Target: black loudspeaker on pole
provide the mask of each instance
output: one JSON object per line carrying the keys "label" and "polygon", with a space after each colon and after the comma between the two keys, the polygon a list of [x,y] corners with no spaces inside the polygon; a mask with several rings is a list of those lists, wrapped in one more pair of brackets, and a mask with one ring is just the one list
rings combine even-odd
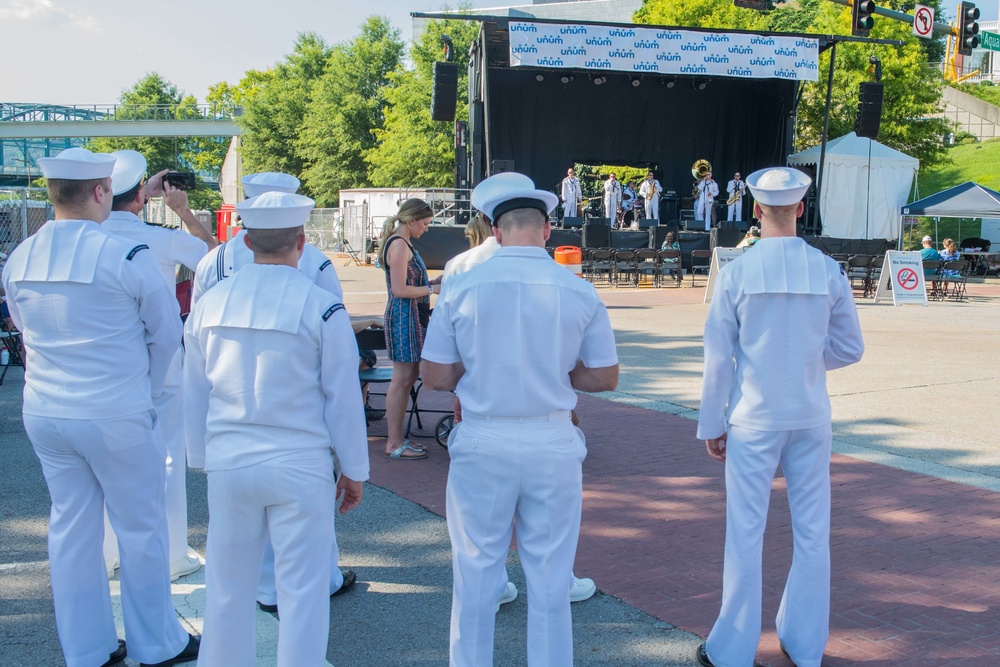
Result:
{"label": "black loudspeaker on pole", "polygon": [[458,88],[458,67],[457,63],[434,62],[433,85],[431,103],[431,118],[435,121],[446,121],[450,122],[455,120]]}
{"label": "black loudspeaker on pole", "polygon": [[883,84],[879,82],[862,82],[860,86],[860,101],[855,126],[855,132],[859,137],[876,138],[879,132],[882,110],[884,90]]}

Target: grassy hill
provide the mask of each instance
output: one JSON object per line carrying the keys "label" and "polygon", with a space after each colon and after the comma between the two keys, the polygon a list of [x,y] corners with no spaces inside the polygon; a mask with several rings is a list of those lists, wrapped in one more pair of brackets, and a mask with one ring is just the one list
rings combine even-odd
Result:
{"label": "grassy hill", "polygon": [[921,169],[918,178],[919,196],[926,197],[945,189],[968,181],[972,181],[989,188],[1000,191],[1000,138],[979,143],[955,146],[947,151],[951,162],[928,170]]}

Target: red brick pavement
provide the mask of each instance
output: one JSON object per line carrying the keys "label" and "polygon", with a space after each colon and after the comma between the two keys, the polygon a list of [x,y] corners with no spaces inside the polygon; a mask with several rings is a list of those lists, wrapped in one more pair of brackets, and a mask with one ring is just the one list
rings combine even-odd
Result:
{"label": "red brick pavement", "polygon": [[[832,553],[833,557],[831,634],[824,663],[828,667],[857,664],[872,666],[1000,665],[1000,494],[836,455],[833,459]],[[665,621],[705,637],[720,605],[725,506],[723,466],[709,458],[695,436],[695,421],[583,395],[578,408],[590,450],[584,466],[584,511],[575,572],[594,578],[601,590]],[[383,458],[385,422],[371,425],[372,481],[443,516],[447,451],[434,445],[430,459],[416,462],[388,462]],[[791,533],[783,478],[775,481],[765,542],[764,599],[764,632],[757,659],[766,664],[784,667],[790,664],[779,652],[773,623],[791,556]],[[449,407],[451,396],[426,392],[420,399],[424,407]],[[428,415],[425,424],[427,434],[440,415]]]}

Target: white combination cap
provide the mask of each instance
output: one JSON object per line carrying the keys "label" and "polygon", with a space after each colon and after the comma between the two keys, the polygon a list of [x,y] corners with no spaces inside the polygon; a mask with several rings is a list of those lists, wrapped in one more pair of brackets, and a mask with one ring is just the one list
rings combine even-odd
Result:
{"label": "white combination cap", "polygon": [[295,194],[300,186],[299,179],[291,175],[279,172],[261,172],[245,176],[241,179],[245,197],[252,198],[272,191]]}
{"label": "white combination cap", "polygon": [[477,185],[471,195],[471,203],[495,223],[502,214],[512,210],[523,208],[533,208],[543,212],[546,216],[558,205],[559,199],[554,193],[536,189],[533,181],[525,175],[514,172],[506,172],[489,177]]}
{"label": "white combination cap", "polygon": [[65,180],[83,180],[100,179],[110,177],[116,160],[113,155],[105,153],[95,153],[83,148],[75,147],[64,150],[55,157],[38,158],[37,163],[44,177],[48,179]]}
{"label": "white combination cap", "polygon": [[315,204],[314,200],[304,196],[285,192],[270,191],[236,204],[236,209],[242,219],[243,225],[246,229],[281,229],[292,228],[304,225]]}
{"label": "white combination cap", "polygon": [[804,173],[796,169],[787,167],[775,167],[756,171],[748,176],[745,180],[753,196],[758,203],[771,206],[785,206],[795,204],[802,200],[813,180]]}
{"label": "white combination cap", "polygon": [[140,183],[147,171],[147,162],[141,153],[133,150],[122,150],[111,153],[116,159],[113,171],[111,175],[112,181],[112,191],[114,196],[126,193]]}

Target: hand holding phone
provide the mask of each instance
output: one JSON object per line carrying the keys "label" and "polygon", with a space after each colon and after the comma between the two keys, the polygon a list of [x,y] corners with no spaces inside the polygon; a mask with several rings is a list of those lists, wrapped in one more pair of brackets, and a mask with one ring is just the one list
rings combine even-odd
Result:
{"label": "hand holding phone", "polygon": [[178,189],[188,191],[193,190],[197,187],[196,175],[192,172],[169,172],[163,176],[163,181]]}

